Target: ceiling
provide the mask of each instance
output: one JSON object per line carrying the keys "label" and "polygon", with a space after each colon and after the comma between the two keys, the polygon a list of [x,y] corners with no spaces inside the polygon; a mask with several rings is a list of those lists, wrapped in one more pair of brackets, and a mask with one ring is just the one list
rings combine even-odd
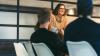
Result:
{"label": "ceiling", "polygon": [[[46,7],[47,8],[51,8],[51,1],[50,3],[51,0],[24,0],[20,0],[20,6],[25,6],[32,7],[44,7],[42,8]],[[61,1],[65,2],[66,8],[68,9],[72,8],[76,8],[76,5],[75,5],[77,2],[77,0],[58,0],[58,1]],[[0,4],[14,5],[17,5],[17,0],[10,0],[8,1],[4,0],[0,0]],[[100,7],[100,0],[93,0],[94,5],[99,5],[96,7]],[[58,3],[59,2],[55,2],[53,6],[54,9],[55,7]],[[52,0],[53,1],[57,1],[57,0]],[[44,3],[44,1],[45,1],[45,2]],[[50,2],[48,2],[48,1],[49,1]],[[41,6],[41,5],[42,5],[43,6]]]}
{"label": "ceiling", "polygon": [[[64,1],[71,2],[75,2],[76,4],[77,0],[53,0],[56,1]],[[100,5],[100,0],[93,0],[93,4]],[[49,0],[40,0],[43,1],[51,1]]]}
{"label": "ceiling", "polygon": [[[93,0],[93,4],[99,4],[100,6],[100,0]],[[78,1],[76,0],[62,0],[65,1],[76,2]]]}

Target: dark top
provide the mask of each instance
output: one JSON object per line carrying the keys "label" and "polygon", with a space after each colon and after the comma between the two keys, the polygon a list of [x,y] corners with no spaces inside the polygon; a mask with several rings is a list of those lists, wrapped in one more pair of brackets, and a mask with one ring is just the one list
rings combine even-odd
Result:
{"label": "dark top", "polygon": [[63,43],[59,40],[58,35],[45,29],[46,28],[39,28],[39,29],[35,31],[32,35],[30,41],[31,39],[31,42],[37,43],[41,43],[41,42],[46,44],[48,46],[55,56],[61,56],[59,55],[63,56],[60,54],[63,54],[59,52],[62,52],[66,53],[66,50],[64,48]]}
{"label": "dark top", "polygon": [[98,24],[94,22],[86,17],[82,17],[84,18],[79,18],[74,21],[68,25],[66,29],[65,28],[64,42],[64,44],[67,40],[76,41],[88,41],[94,48],[99,55],[100,56],[100,24]]}

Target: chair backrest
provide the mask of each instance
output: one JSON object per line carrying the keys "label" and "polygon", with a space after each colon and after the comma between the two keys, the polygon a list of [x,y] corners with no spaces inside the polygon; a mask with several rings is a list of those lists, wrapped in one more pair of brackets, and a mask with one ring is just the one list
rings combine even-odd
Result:
{"label": "chair backrest", "polygon": [[23,44],[27,52],[30,56],[35,56],[32,46],[32,43],[28,42],[23,42]]}
{"label": "chair backrest", "polygon": [[37,56],[54,56],[50,49],[43,43],[32,43],[35,50],[37,54]]}
{"label": "chair backrest", "polygon": [[29,56],[27,52],[22,43],[14,43],[14,45],[16,52],[17,56]]}
{"label": "chair backrest", "polygon": [[70,41],[66,41],[67,47],[68,45],[69,56],[97,56],[96,52],[95,51],[89,43],[85,41],[75,42]]}

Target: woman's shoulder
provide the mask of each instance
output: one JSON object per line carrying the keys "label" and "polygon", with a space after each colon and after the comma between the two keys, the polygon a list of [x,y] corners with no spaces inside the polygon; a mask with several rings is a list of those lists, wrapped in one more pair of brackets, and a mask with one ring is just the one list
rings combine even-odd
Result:
{"label": "woman's shoulder", "polygon": [[69,17],[66,15],[62,17],[67,18]]}
{"label": "woman's shoulder", "polygon": [[67,21],[68,16],[63,16],[63,21]]}

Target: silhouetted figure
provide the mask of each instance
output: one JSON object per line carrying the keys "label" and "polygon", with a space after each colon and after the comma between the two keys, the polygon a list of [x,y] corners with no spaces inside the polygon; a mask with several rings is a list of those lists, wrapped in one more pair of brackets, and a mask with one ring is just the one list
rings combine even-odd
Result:
{"label": "silhouetted figure", "polygon": [[77,4],[78,18],[76,20],[69,24],[65,30],[64,40],[64,44],[67,40],[74,41],[88,41],[93,47],[96,51],[99,56],[100,56],[100,24],[97,23],[92,20],[91,19],[92,9],[93,7],[92,0],[78,0]]}

